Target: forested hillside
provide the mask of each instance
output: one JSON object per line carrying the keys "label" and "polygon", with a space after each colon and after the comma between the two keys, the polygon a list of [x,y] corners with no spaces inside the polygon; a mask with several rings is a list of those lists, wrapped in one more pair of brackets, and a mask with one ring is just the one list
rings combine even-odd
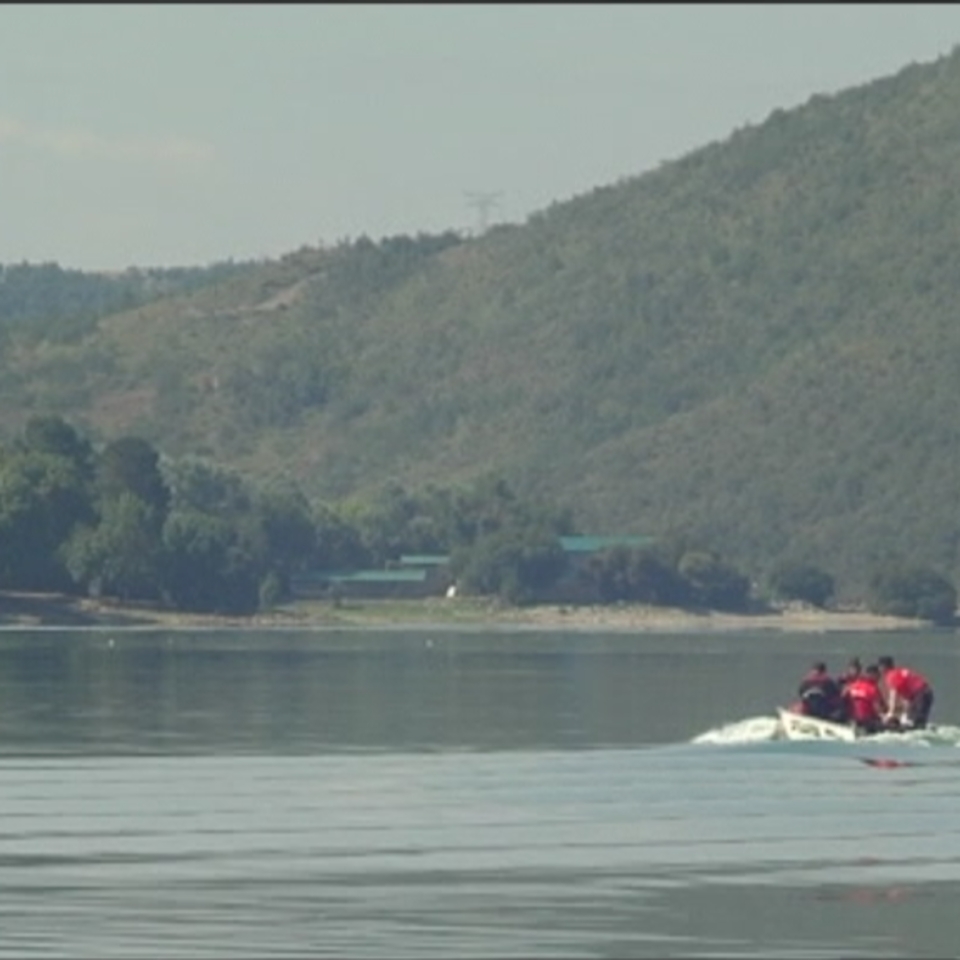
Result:
{"label": "forested hillside", "polygon": [[138,434],[172,456],[203,455],[265,480],[288,475],[316,502],[339,500],[396,481],[410,488],[465,483],[494,469],[521,492],[571,505],[582,531],[678,537],[714,549],[757,574],[778,560],[808,561],[832,571],[847,592],[857,593],[869,569],[888,556],[932,564],[955,577],[960,571],[960,327],[955,316],[960,293],[960,53],[834,96],[818,97],[651,172],[554,205],[520,226],[501,226],[468,241],[453,234],[350,241],[233,269],[200,285],[116,293],[71,316],[51,301],[11,308],[0,290],[0,399],[8,435],[37,413],[63,415],[101,441]]}

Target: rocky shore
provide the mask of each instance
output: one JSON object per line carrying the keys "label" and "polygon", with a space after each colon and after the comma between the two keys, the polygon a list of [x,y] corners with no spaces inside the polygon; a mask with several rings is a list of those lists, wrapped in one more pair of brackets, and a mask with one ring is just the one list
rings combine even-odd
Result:
{"label": "rocky shore", "polygon": [[667,632],[768,631],[796,632],[893,631],[929,629],[931,625],[921,620],[881,616],[858,610],[820,610],[797,605],[774,611],[738,614],[694,611],[641,605],[508,607],[491,602],[461,598],[396,601],[302,602],[285,605],[267,613],[241,617],[183,613],[141,604],[122,604],[61,595],[0,593],[0,627],[12,629],[61,627],[163,629],[329,629],[349,627],[462,627],[582,631]]}

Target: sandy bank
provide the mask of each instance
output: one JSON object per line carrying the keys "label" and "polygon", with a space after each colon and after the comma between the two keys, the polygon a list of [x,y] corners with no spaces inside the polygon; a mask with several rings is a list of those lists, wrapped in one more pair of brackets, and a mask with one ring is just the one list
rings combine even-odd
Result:
{"label": "sandy bank", "polygon": [[864,612],[847,611],[789,610],[759,614],[736,614],[716,612],[698,613],[678,609],[628,605],[621,607],[588,607],[579,609],[548,607],[514,612],[510,619],[520,623],[554,629],[602,629],[644,632],[784,631],[789,632],[898,631],[930,628],[930,624],[920,620],[880,616]]}
{"label": "sandy bank", "polygon": [[570,607],[546,606],[511,608],[479,600],[353,601],[338,604],[305,602],[287,605],[270,612],[249,617],[233,617],[183,613],[136,604],[125,605],[57,595],[1,593],[0,598],[0,626],[10,628],[51,627],[90,627],[184,629],[330,629],[346,627],[486,627],[581,631],[666,632],[769,631],[796,632],[895,631],[931,629],[931,624],[919,620],[880,616],[860,611],[826,611],[803,608],[756,614],[702,613],[669,608],[635,605]]}

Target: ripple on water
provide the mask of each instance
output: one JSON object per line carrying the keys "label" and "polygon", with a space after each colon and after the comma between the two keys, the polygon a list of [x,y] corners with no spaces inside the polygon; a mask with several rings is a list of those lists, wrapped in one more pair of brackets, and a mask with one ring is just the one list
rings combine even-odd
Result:
{"label": "ripple on water", "polygon": [[[805,955],[842,956],[853,941],[844,931],[852,916],[831,916],[845,888],[960,884],[960,832],[954,814],[959,771],[949,766],[880,770],[863,765],[851,745],[768,743],[717,751],[706,744],[613,750],[293,757],[198,757],[18,760],[0,764],[0,798],[5,814],[0,842],[0,954],[28,956],[467,956],[694,956],[720,951],[726,956],[789,955],[791,939],[810,948]],[[788,899],[775,891],[821,890],[828,882],[838,894],[812,901],[761,935],[757,918]],[[923,897],[906,896],[896,904],[901,924],[922,940]],[[832,932],[822,943],[807,931],[811,909]],[[750,937],[738,937],[720,903],[752,929]],[[738,908],[722,891],[732,888],[750,895]],[[889,956],[904,955],[888,934]]]}

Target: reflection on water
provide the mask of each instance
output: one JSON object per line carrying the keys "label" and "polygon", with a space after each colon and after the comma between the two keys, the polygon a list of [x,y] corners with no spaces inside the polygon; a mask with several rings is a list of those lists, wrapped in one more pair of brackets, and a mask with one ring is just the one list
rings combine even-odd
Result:
{"label": "reflection on water", "polygon": [[[36,633],[0,636],[0,956],[664,957],[956,956],[960,939],[955,904],[960,888],[960,828],[954,815],[960,776],[956,747],[899,742],[866,745],[784,743],[756,734],[772,713],[771,678],[789,689],[808,661],[810,638],[763,638],[405,634],[273,635],[116,635]],[[918,665],[938,681],[938,708],[948,720],[956,662],[940,636],[911,639]],[[862,761],[874,757],[910,758],[910,767],[880,767]]]}
{"label": "reflection on water", "polygon": [[716,688],[712,681],[716,657],[689,657],[689,645],[682,636],[639,650],[631,637],[572,638],[553,635],[404,634],[394,633],[117,635],[37,633],[26,643],[0,636],[0,719],[6,732],[6,749],[105,751],[217,751],[313,752],[319,749],[517,749],[551,745],[571,747],[682,741],[730,708],[730,696],[758,708],[769,691]]}

